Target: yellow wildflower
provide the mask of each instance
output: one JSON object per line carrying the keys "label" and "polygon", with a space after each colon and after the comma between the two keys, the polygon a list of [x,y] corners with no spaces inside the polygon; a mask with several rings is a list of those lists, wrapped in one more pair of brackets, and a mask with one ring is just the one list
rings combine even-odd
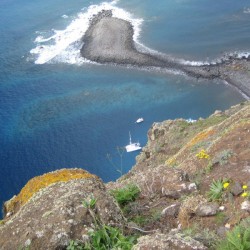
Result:
{"label": "yellow wildflower", "polygon": [[229,184],[229,182],[225,182],[223,185],[223,187],[224,189],[228,188]]}
{"label": "yellow wildflower", "polygon": [[240,236],[242,235],[238,234],[238,238],[242,237]]}
{"label": "yellow wildflower", "polygon": [[247,197],[248,195],[248,193],[244,191],[241,195],[243,197]]}
{"label": "yellow wildflower", "polygon": [[248,187],[247,185],[243,185],[242,187],[245,191]]}
{"label": "yellow wildflower", "polygon": [[209,157],[209,156],[203,148],[197,155],[196,153],[196,157],[200,159],[208,159]]}

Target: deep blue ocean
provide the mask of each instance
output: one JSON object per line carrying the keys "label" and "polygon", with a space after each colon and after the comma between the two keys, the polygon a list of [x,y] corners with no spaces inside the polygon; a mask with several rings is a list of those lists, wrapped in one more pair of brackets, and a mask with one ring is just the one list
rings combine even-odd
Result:
{"label": "deep blue ocean", "polygon": [[[116,16],[127,19],[133,23],[136,31],[134,39],[143,46],[193,63],[214,60],[228,53],[250,53],[250,0],[164,0],[149,1],[145,0],[123,0],[112,2],[77,0],[0,0],[0,204],[17,194],[29,179],[37,175],[62,168],[82,168],[101,177],[105,182],[117,179],[120,175],[115,168],[120,168],[120,158],[116,147],[122,147],[129,143],[129,130],[134,142],[139,140],[142,145],[146,144],[148,130],[154,122],[162,121],[167,119],[207,117],[217,109],[224,110],[244,100],[243,96],[235,89],[219,81],[196,80],[182,75],[178,75],[151,69],[141,70],[110,65],[98,65],[79,58],[79,50],[81,46],[81,38],[88,26],[88,19],[102,9],[113,8]],[[124,152],[122,156],[124,174],[134,165],[136,156],[139,152],[128,153]],[[135,120],[142,116],[145,121],[141,124],[135,124]],[[112,158],[113,166],[107,158],[108,153]]]}

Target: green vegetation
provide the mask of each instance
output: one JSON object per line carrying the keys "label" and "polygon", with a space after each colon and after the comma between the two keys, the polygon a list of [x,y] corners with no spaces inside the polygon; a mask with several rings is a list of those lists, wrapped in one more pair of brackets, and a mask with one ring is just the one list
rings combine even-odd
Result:
{"label": "green vegetation", "polygon": [[210,230],[207,228],[201,228],[201,226],[197,224],[193,224],[192,226],[185,229],[181,232],[187,237],[190,237],[196,239],[196,237],[200,241],[206,246],[213,249],[218,239],[218,237],[215,232]]}
{"label": "green vegetation", "polygon": [[92,196],[86,199],[82,202],[84,207],[87,209],[92,218],[94,223],[95,229],[94,231],[89,232],[89,241],[84,243],[78,240],[71,240],[68,245],[67,250],[94,250],[99,249],[97,250],[119,249],[130,250],[135,242],[136,238],[131,236],[124,236],[120,229],[104,224],[101,219],[96,208],[96,204],[97,200]]}
{"label": "green vegetation", "polygon": [[135,201],[138,196],[139,196],[140,190],[137,185],[131,184],[130,184],[125,187],[125,188],[114,190],[111,191],[111,193],[121,207],[123,207],[130,202]]}
{"label": "green vegetation", "polygon": [[204,171],[205,173],[206,174],[212,173],[211,172],[213,168],[213,163],[210,161],[209,161],[207,166],[206,166]]}
{"label": "green vegetation", "polygon": [[250,229],[249,224],[250,220],[248,220],[248,222],[244,224],[244,223],[234,227],[234,228],[232,231],[228,232],[226,238],[218,243],[216,249],[219,250],[249,250],[250,248]]}
{"label": "green vegetation", "polygon": [[141,214],[131,217],[131,221],[135,222],[138,226],[143,227],[148,224],[150,224],[160,220],[161,216],[161,211],[157,209],[151,209],[148,214],[144,215],[141,215]]}
{"label": "green vegetation", "polygon": [[135,242],[135,238],[131,236],[124,236],[118,228],[115,228],[110,226],[104,225],[100,225],[98,230],[94,231],[95,232],[90,233],[90,242],[86,244],[85,245],[84,250],[94,250],[99,249],[97,250],[117,249],[130,250]]}
{"label": "green vegetation", "polygon": [[132,247],[135,241],[135,237],[129,236],[124,236],[118,228],[113,227],[105,225],[100,225],[98,229],[97,230],[90,233],[89,234],[90,239],[89,242],[85,243],[85,244],[80,241],[76,240],[71,240],[69,244],[66,249],[69,250],[100,250],[117,249],[130,250]]}
{"label": "green vegetation", "polygon": [[218,161],[221,166],[226,164],[227,163],[229,158],[232,156],[233,156],[233,154],[232,150],[224,150],[218,154],[215,159],[216,159],[217,163]]}
{"label": "green vegetation", "polygon": [[219,179],[220,180],[213,180],[213,181],[210,186],[210,190],[208,192],[208,196],[209,200],[214,201],[219,200],[223,197],[222,196],[224,189],[228,187],[229,186],[224,184],[228,183],[227,180],[223,180]]}
{"label": "green vegetation", "polygon": [[78,241],[70,240],[70,242],[66,249],[69,250],[84,250],[84,244],[82,242]]}
{"label": "green vegetation", "polygon": [[224,115],[216,116],[211,116],[205,119],[200,120],[200,118],[195,124],[196,126],[200,128],[204,128],[219,124],[220,123],[226,119],[227,117],[227,116],[223,114]]}
{"label": "green vegetation", "polygon": [[220,212],[215,215],[216,217],[215,216],[216,223],[220,225],[224,224],[225,221],[227,217],[225,213],[224,212]]}
{"label": "green vegetation", "polygon": [[92,195],[89,199],[85,199],[83,202],[83,206],[86,208],[90,209],[94,209],[97,201],[97,199],[95,199]]}

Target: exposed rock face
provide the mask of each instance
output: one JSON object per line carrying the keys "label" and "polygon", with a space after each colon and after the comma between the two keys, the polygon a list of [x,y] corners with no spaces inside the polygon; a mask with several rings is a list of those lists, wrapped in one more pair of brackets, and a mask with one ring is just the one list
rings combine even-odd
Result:
{"label": "exposed rock face", "polygon": [[[66,181],[59,181],[46,187],[40,189],[21,207],[18,212],[7,219],[4,225],[0,227],[0,249],[8,250],[19,249],[26,247],[30,249],[65,249],[68,244],[70,239],[86,240],[88,232],[93,226],[93,220],[88,211],[83,205],[82,201],[91,199],[93,197],[97,199],[96,206],[99,212],[100,218],[105,224],[114,225],[118,227],[123,225],[124,220],[120,210],[114,202],[112,198],[107,192],[101,180],[96,176],[88,174],[82,170],[72,170],[72,172],[68,171],[68,175],[74,175],[76,171],[88,177],[86,178],[73,179]],[[52,174],[57,175],[61,171],[57,171]]]}
{"label": "exposed rock face", "polygon": [[134,250],[149,250],[153,249],[162,250],[177,250],[181,249],[188,250],[192,250],[196,249],[201,250],[206,249],[208,248],[198,241],[195,240],[190,237],[186,237],[178,232],[178,230],[172,230],[170,233],[166,234],[156,233],[152,235],[139,238],[138,243],[131,249]]}
{"label": "exposed rock face", "polygon": [[[210,248],[209,241],[216,238],[213,234],[210,239],[204,239],[208,231],[217,235],[217,229],[227,224],[231,225],[231,229],[242,219],[249,217],[249,211],[248,203],[243,203],[241,195],[233,196],[231,193],[234,183],[240,183],[238,192],[243,193],[242,184],[248,186],[247,193],[249,189],[250,141],[250,101],[235,106],[225,112],[219,111],[205,119],[200,119],[193,123],[182,119],[170,120],[159,123],[154,123],[148,133],[148,142],[136,160],[136,165],[125,175],[116,181],[106,184],[109,189],[123,188],[129,183],[134,183],[139,186],[141,193],[140,199],[134,204],[135,208],[131,217],[139,216],[148,218],[154,210],[161,214],[160,221],[149,222],[145,228],[150,229],[159,229],[164,236],[151,235],[141,238],[135,249],[153,249],[152,245],[159,249],[174,249],[168,246],[167,236],[169,230],[178,227],[182,229],[195,227],[199,220],[199,230],[201,234],[206,230],[199,238],[206,246]],[[217,218],[218,205],[208,200],[207,194],[211,187],[212,180],[222,180],[225,178],[229,180],[229,188],[223,188],[220,203],[223,208]],[[139,208],[144,204],[144,210]],[[175,249],[181,249],[180,245]],[[235,207],[231,206],[234,201]],[[237,216],[233,214],[237,211]]]}
{"label": "exposed rock face", "polygon": [[207,216],[211,216],[216,214],[218,212],[219,206],[217,203],[207,203],[199,205],[195,212],[196,214],[197,215],[201,217]]}

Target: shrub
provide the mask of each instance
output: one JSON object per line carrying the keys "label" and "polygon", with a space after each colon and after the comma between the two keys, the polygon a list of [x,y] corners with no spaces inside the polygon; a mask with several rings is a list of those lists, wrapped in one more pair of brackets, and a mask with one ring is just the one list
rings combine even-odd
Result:
{"label": "shrub", "polygon": [[229,158],[233,156],[233,152],[230,150],[224,150],[218,154],[216,158],[216,159],[219,163],[221,166],[227,164]]}
{"label": "shrub", "polygon": [[114,197],[120,206],[124,206],[130,202],[135,201],[138,196],[139,196],[140,190],[137,185],[131,184],[124,188],[115,190],[112,190],[111,193]]}

